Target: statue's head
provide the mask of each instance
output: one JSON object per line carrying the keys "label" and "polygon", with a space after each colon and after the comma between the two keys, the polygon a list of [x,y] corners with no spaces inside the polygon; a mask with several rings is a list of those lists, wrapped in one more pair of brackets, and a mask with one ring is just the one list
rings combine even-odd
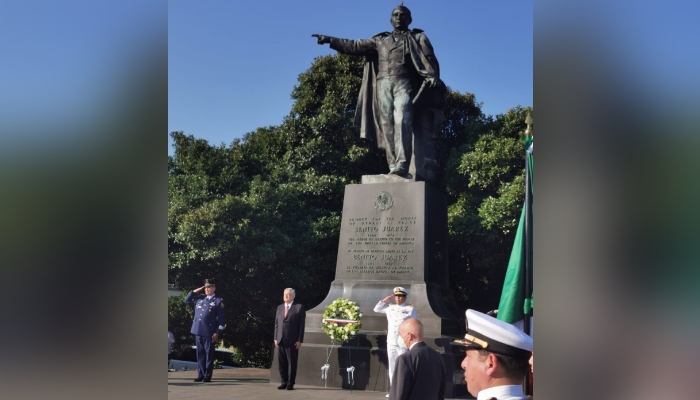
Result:
{"label": "statue's head", "polygon": [[390,21],[394,29],[402,30],[406,30],[412,21],[411,12],[407,7],[403,6],[403,1],[402,4],[394,8],[392,12]]}

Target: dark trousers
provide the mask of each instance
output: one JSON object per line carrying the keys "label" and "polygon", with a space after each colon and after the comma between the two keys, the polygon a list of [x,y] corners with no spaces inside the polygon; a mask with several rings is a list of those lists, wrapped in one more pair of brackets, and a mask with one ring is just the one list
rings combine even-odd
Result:
{"label": "dark trousers", "polygon": [[[286,383],[290,385],[294,385],[296,376],[298,356],[299,350],[293,346],[289,347],[279,345],[278,348],[278,354],[279,370],[282,383]],[[292,371],[289,371],[290,367]]]}
{"label": "dark trousers", "polygon": [[198,366],[198,378],[211,379],[215,356],[215,348],[216,344],[212,342],[212,338],[204,336],[196,336],[196,351]]}

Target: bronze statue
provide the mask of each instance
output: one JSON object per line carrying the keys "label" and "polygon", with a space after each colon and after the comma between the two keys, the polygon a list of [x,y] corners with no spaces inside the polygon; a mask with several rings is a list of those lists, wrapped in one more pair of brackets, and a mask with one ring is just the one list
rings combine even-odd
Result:
{"label": "bronze statue", "polygon": [[390,21],[395,31],[379,33],[370,39],[350,40],[315,34],[318,44],[330,43],[331,48],[341,53],[366,56],[364,75],[356,109],[355,123],[360,129],[361,137],[375,141],[378,147],[385,150],[390,173],[406,178],[418,180],[434,180],[437,165],[435,157],[435,136],[441,126],[446,96],[446,87],[439,77],[439,65],[427,36],[419,29],[407,29],[412,21],[410,9],[401,5],[393,9]]}

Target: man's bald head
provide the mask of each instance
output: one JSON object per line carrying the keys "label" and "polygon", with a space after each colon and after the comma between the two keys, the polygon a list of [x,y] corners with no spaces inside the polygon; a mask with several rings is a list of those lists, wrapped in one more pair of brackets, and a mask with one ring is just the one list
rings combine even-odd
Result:
{"label": "man's bald head", "polygon": [[400,335],[404,336],[410,332],[415,339],[412,341],[422,341],[423,337],[423,325],[418,319],[414,318],[409,318],[402,322],[398,329]]}

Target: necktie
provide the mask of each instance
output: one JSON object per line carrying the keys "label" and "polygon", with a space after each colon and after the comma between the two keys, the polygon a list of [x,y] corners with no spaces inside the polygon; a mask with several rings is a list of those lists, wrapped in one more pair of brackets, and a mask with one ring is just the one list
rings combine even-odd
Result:
{"label": "necktie", "polygon": [[286,317],[288,313],[289,307],[289,305],[285,305],[285,308],[284,317]]}

